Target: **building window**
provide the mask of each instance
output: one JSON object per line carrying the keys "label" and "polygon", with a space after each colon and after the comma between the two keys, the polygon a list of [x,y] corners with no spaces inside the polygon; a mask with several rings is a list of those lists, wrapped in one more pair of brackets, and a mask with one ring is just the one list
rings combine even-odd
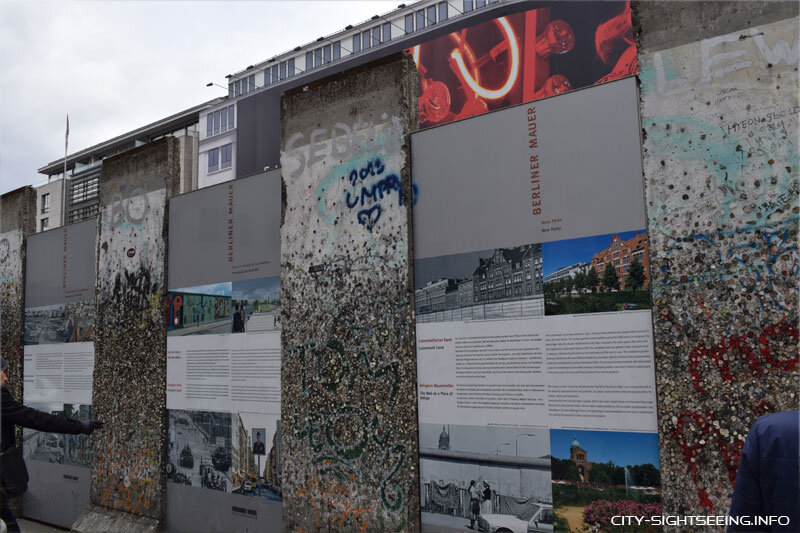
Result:
{"label": "building window", "polygon": [[235,94],[235,96],[237,96],[241,95],[241,90],[240,83],[238,80],[234,82]]}
{"label": "building window", "polygon": [[264,70],[264,84],[265,86],[270,84],[271,82],[270,69],[268,68]]}
{"label": "building window", "polygon": [[234,85],[235,84],[231,83],[229,85],[229,91],[228,96],[229,98],[233,98],[235,96],[234,91]]}
{"label": "building window", "polygon": [[219,148],[215,148],[208,151],[208,172],[211,172],[219,170]]}
{"label": "building window", "polygon": [[74,204],[96,198],[99,194],[99,178],[97,177],[72,184],[70,192],[70,203]]}
{"label": "building window", "polygon": [[213,131],[214,135],[220,133],[220,113],[221,112],[217,111],[213,113]]}
{"label": "building window", "polygon": [[439,23],[448,19],[448,3],[446,2],[440,2],[438,5],[438,15]]}
{"label": "building window", "polygon": [[249,91],[254,91],[256,87],[255,76],[255,74],[251,74],[248,78]]}
{"label": "building window", "polygon": [[359,52],[361,49],[361,38],[360,34],[357,34],[353,36],[352,41],[352,49],[353,53]]}
{"label": "building window", "polygon": [[371,44],[371,30],[367,30],[362,33],[362,45],[363,49],[367,49],[370,48]]}
{"label": "building window", "polygon": [[231,168],[232,152],[232,144],[227,144],[220,147],[220,169]]}
{"label": "building window", "polygon": [[407,14],[409,15],[405,15],[405,33],[408,34],[413,32],[414,30],[414,19],[413,14]]}
{"label": "building window", "polygon": [[322,65],[322,48],[318,48],[314,50],[314,68],[318,67]]}
{"label": "building window", "polygon": [[274,83],[278,81],[280,79],[279,74],[279,65],[276,64],[271,67],[271,75],[273,82]]}
{"label": "building window", "polygon": [[42,218],[41,221],[41,231],[44,231],[48,229],[49,223],[49,218]]}
{"label": "building window", "polygon": [[387,42],[391,40],[391,24],[387,22],[382,25],[382,40],[383,42]]}
{"label": "building window", "polygon": [[341,41],[337,41],[333,43],[332,54],[333,60],[336,60],[340,59],[341,55]]}
{"label": "building window", "polygon": [[416,12],[416,30],[419,30],[424,28],[426,24],[425,23],[425,14],[424,10],[421,10]]}
{"label": "building window", "polygon": [[377,26],[372,29],[372,46],[377,46],[381,44],[381,26]]}
{"label": "building window", "polygon": [[287,77],[287,62],[285,62],[285,61],[280,63],[279,67],[280,71],[279,72],[281,81]]}
{"label": "building window", "polygon": [[428,24],[432,24],[431,25],[436,23],[436,12],[437,10],[435,5],[434,5],[427,7],[427,14]]}
{"label": "building window", "polygon": [[49,212],[50,206],[50,195],[51,194],[47,193],[41,196],[41,212],[42,214],[47,213]]}
{"label": "building window", "polygon": [[311,51],[307,52],[306,51],[305,60],[305,70],[307,71],[312,69],[313,67],[313,54]]}
{"label": "building window", "polygon": [[473,0],[464,0],[463,3],[463,11],[464,13],[469,12],[473,10]]}
{"label": "building window", "polygon": [[228,116],[228,109],[226,106],[219,111],[215,113],[220,113],[221,117],[221,131],[223,132],[227,131]]}
{"label": "building window", "polygon": [[228,130],[232,130],[234,127],[234,106],[232,105],[228,107]]}
{"label": "building window", "polygon": [[323,48],[323,59],[324,63],[330,63],[332,58],[331,55],[331,45],[325,45]]}
{"label": "building window", "polygon": [[486,0],[475,0],[476,9],[484,7],[486,4]]}

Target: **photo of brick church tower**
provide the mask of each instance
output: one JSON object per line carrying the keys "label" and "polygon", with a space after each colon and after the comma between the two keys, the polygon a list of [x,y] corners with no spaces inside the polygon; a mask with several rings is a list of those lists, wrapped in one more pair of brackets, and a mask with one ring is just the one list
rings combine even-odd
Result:
{"label": "photo of brick church tower", "polygon": [[575,464],[578,470],[581,482],[589,482],[590,478],[589,474],[593,464],[587,460],[587,453],[581,446],[576,436],[570,447],[570,458]]}

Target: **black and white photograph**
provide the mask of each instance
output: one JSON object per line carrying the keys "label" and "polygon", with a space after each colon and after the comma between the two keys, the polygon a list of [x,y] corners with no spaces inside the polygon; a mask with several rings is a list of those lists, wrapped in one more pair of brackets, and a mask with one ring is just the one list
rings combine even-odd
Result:
{"label": "black and white photograph", "polygon": [[415,261],[415,306],[418,322],[439,322],[538,317],[544,315],[542,267],[542,245],[537,243],[420,259]]}
{"label": "black and white photograph", "polygon": [[280,276],[273,276],[232,282],[233,314],[231,332],[236,333],[255,333],[279,330],[281,326],[280,315]]}
{"label": "black and white photograph", "polygon": [[[23,429],[23,455],[25,459],[90,468],[92,456],[91,451],[91,439],[89,435],[69,435],[53,433],[48,433],[30,429]],[[85,404],[39,403],[28,403],[29,407],[52,414],[80,420],[91,420],[91,405]]]}
{"label": "black and white photograph", "polygon": [[420,471],[423,531],[436,532],[502,531],[519,532],[552,532],[554,515],[552,506],[551,465],[549,454],[549,429],[543,427],[477,426],[420,423]]}
{"label": "black and white photograph", "polygon": [[232,488],[232,418],[230,413],[203,411],[169,410],[169,442],[167,472],[168,481],[207,489],[230,492]]}

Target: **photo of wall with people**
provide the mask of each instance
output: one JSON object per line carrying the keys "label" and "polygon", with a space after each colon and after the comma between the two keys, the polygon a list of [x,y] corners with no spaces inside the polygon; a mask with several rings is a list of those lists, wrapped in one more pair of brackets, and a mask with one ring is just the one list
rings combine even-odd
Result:
{"label": "photo of wall with people", "polygon": [[30,345],[75,342],[89,342],[94,341],[95,303],[84,301],[25,309],[24,336],[24,345]]}
{"label": "photo of wall with people", "polygon": [[232,305],[233,311],[231,332],[236,333],[255,333],[279,330],[281,326],[280,319],[280,276],[274,276],[233,282],[232,287],[233,301]]}
{"label": "photo of wall with people", "polygon": [[[180,410],[169,410],[169,443],[167,477],[169,482],[277,501],[282,500],[280,457],[280,423],[278,415]],[[254,454],[253,430],[257,426],[266,453]]]}
{"label": "photo of wall with people", "polygon": [[232,313],[231,282],[225,282],[178,289],[169,291],[167,295],[168,312],[167,335],[174,336],[212,334],[219,334],[230,333],[230,324]]}
{"label": "photo of wall with people", "polygon": [[550,448],[552,457],[553,501],[556,517],[555,532],[606,531],[613,529],[610,518],[615,515],[630,515],[647,517],[661,514],[660,471],[657,434],[603,431],[554,430],[550,431]]}
{"label": "photo of wall with people", "polygon": [[[25,428],[23,432],[23,455],[26,460],[31,460],[90,468],[92,459],[91,444],[91,437],[87,435],[69,435],[43,432]],[[29,407],[52,414],[78,420],[86,421],[91,419],[91,404],[36,403],[28,403]]]}
{"label": "photo of wall with people", "polygon": [[535,317],[544,315],[542,264],[542,245],[538,243],[415,260],[415,306],[418,323]]}
{"label": "photo of wall with people", "polygon": [[550,440],[548,427],[473,426],[441,424],[420,424],[420,474],[422,510],[422,520],[425,531],[493,531],[506,527],[509,531],[540,532],[552,532],[553,520],[549,447]]}
{"label": "photo of wall with people", "polygon": [[545,310],[546,315],[572,314],[651,309],[649,262],[646,231],[641,230],[543,243]]}

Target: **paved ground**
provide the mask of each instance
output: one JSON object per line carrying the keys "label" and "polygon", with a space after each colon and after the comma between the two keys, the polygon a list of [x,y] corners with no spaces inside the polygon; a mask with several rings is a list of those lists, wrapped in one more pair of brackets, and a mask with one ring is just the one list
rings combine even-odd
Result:
{"label": "paved ground", "polygon": [[248,319],[246,326],[246,332],[258,332],[269,331],[280,328],[279,318],[281,309],[277,308],[269,312],[265,312],[253,313]]}
{"label": "paved ground", "polygon": [[444,515],[436,513],[422,512],[422,518],[423,524],[422,533],[476,533],[477,530],[473,530],[469,528],[469,519]]}
{"label": "paved ground", "polygon": [[193,326],[189,326],[179,329],[171,330],[166,334],[170,336],[201,335],[202,334],[218,334],[231,333],[231,319],[227,318],[214,322]]}
{"label": "paved ground", "polygon": [[24,519],[19,519],[18,522],[20,526],[22,533],[56,533],[66,531],[70,530],[35,521]]}

